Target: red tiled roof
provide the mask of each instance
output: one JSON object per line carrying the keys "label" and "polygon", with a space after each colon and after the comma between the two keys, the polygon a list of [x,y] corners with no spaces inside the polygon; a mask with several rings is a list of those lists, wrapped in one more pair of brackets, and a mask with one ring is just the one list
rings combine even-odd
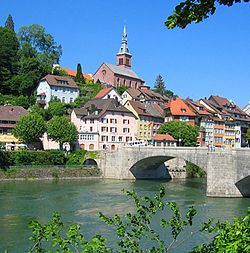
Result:
{"label": "red tiled roof", "polygon": [[[60,69],[64,71],[69,75],[75,77],[77,73],[76,71],[63,67],[59,67]],[[89,74],[84,74],[83,72],[83,76],[86,80],[87,79],[91,81],[92,79],[91,75]]]}
{"label": "red tiled roof", "polygon": [[153,140],[162,141],[176,141],[171,135],[167,134],[156,134],[153,138]]}
{"label": "red tiled roof", "polygon": [[105,88],[100,91],[99,92],[95,97],[96,98],[102,98],[114,88],[112,87],[108,87],[110,88]]}
{"label": "red tiled roof", "polygon": [[172,98],[165,106],[164,109],[169,108],[172,115],[191,116],[196,116],[196,115],[181,98],[177,97],[176,98]]}

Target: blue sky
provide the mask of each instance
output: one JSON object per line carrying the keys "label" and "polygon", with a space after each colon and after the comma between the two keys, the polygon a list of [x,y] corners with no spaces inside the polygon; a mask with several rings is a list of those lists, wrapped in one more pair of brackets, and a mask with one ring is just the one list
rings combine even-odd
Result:
{"label": "blue sky", "polygon": [[85,73],[94,73],[102,62],[115,63],[121,40],[124,22],[127,27],[129,48],[132,54],[132,68],[148,85],[153,86],[157,75],[162,74],[167,87],[183,98],[190,97],[194,99],[216,95],[222,96],[232,100],[241,107],[245,106],[250,99],[250,3],[237,4],[232,7],[224,7],[218,6],[216,14],[200,24],[194,24],[183,30],[179,29],[169,30],[164,26],[164,22],[173,9],[177,1],[165,0],[109,0],[105,1],[97,0],[63,0],[59,1],[51,0],[0,0],[0,25],[4,24],[9,13],[13,16],[16,32],[20,26],[37,23],[45,27],[46,32],[53,35],[57,43],[62,45],[63,51],[60,64],[65,67],[76,69],[76,64],[80,62]]}

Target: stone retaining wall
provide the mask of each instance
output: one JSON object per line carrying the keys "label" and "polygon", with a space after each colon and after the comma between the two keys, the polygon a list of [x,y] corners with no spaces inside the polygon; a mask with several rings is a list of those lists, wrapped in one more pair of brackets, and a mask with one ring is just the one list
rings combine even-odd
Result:
{"label": "stone retaining wall", "polygon": [[25,179],[29,180],[36,179],[56,179],[75,178],[96,177],[101,177],[101,171],[97,168],[81,169],[83,168],[73,169],[59,169],[51,168],[45,169],[47,168],[39,169],[18,169],[14,169],[0,170],[0,180],[10,180]]}

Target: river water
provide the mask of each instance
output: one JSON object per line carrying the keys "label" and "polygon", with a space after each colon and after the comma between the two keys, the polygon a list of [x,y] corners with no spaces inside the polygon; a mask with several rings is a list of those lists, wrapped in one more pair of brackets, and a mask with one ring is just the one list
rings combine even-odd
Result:
{"label": "river water", "polygon": [[[122,189],[129,190],[135,190],[138,194],[151,196],[157,192],[162,185],[166,188],[166,200],[171,201],[176,201],[182,210],[186,210],[189,206],[193,206],[197,209],[198,213],[193,223],[198,224],[202,221],[206,221],[210,218],[219,219],[231,219],[234,215],[242,216],[246,213],[247,207],[250,203],[250,198],[210,198],[206,197],[206,181],[202,179],[174,180],[170,181],[156,181],[148,180],[128,181],[96,179],[86,179],[82,180],[63,180],[55,181],[51,180],[31,181],[0,181],[0,252],[4,252],[5,248],[10,253],[19,253],[26,252],[31,245],[28,239],[32,232],[28,228],[29,221],[33,219],[37,219],[41,222],[45,223],[51,216],[54,211],[60,212],[63,221],[68,224],[73,223],[78,223],[87,238],[97,234],[101,234],[110,238],[114,238],[111,231],[97,216],[98,212],[100,211],[107,215],[112,215],[116,213],[123,214],[133,210],[133,201],[122,192]],[[172,252],[186,252],[195,245],[200,244],[210,239],[207,234],[197,234]],[[197,230],[197,224],[190,230]]]}

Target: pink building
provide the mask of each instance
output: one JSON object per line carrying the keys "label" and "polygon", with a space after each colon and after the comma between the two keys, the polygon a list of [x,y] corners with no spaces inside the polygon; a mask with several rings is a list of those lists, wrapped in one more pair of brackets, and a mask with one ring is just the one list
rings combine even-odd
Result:
{"label": "pink building", "polygon": [[99,82],[107,86],[111,86],[115,87],[122,86],[126,86],[131,87],[136,89],[141,86],[142,86],[144,82],[131,68],[131,60],[132,56],[128,49],[126,28],[124,27],[122,42],[119,52],[117,54],[117,63],[116,65],[107,63],[103,63],[94,74],[94,83]]}
{"label": "pink building", "polygon": [[126,145],[127,142],[135,140],[135,135],[137,130],[136,125],[136,121],[135,116],[122,105],[118,101],[117,99],[95,99],[88,102],[81,108],[75,108],[72,112],[71,117],[71,121],[75,124],[77,128],[79,133],[79,137],[78,141],[80,149],[91,150],[104,150],[102,149],[116,150],[120,146]]}

